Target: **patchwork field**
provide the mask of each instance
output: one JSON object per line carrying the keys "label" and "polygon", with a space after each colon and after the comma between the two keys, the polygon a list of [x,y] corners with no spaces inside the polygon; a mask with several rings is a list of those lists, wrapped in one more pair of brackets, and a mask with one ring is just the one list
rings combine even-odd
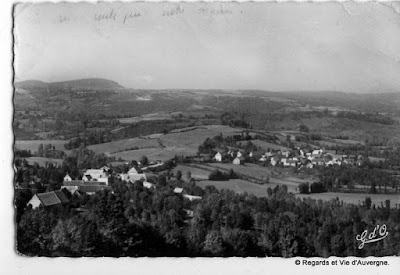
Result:
{"label": "patchwork field", "polygon": [[151,148],[155,148],[159,146],[157,139],[137,138],[132,138],[130,139],[125,139],[111,142],[93,145],[88,146],[88,148],[98,154],[103,153],[107,155],[108,155],[119,152],[131,150],[134,148],[138,149]]}
{"label": "patchwork field", "polygon": [[64,144],[68,142],[68,140],[16,140],[14,145],[16,149],[23,150],[31,150],[32,153],[37,152],[40,144],[41,144],[45,145],[50,144],[55,147],[56,150],[59,150],[66,151]]}
{"label": "patchwork field", "polygon": [[208,185],[211,185],[215,186],[218,190],[225,189],[231,190],[235,192],[235,193],[242,194],[245,192],[249,193],[247,194],[252,194],[258,197],[267,197],[268,195],[267,191],[268,187],[274,188],[277,185],[273,184],[270,184],[260,185],[250,182],[243,180],[237,179],[233,179],[235,180],[223,181],[213,181],[207,180],[196,182],[197,185],[203,188],[204,188]]}

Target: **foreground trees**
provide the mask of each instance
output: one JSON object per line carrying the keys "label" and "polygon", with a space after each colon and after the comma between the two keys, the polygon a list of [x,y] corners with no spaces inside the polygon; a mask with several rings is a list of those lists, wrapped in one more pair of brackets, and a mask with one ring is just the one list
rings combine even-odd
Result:
{"label": "foreground trees", "polygon": [[[213,256],[221,257],[238,256],[314,257],[343,256],[375,256],[398,255],[400,248],[400,210],[383,207],[371,209],[368,202],[365,207],[350,205],[343,205],[336,200],[325,202],[308,199],[301,200],[288,193],[285,185],[271,189],[267,198],[244,194],[239,195],[227,190],[218,191],[213,185],[202,189],[193,182],[184,183],[189,191],[195,190],[203,196],[201,201],[192,202],[173,192],[176,182],[161,176],[156,189],[145,189],[139,181],[131,184],[116,180],[112,185],[114,193],[106,191],[90,196],[72,196],[70,205],[53,208],[25,209],[19,210],[20,219],[17,224],[17,250],[25,255],[64,256]],[[385,225],[390,233],[383,241],[368,244],[361,250],[357,248],[358,242],[354,237],[367,229],[371,230],[376,224]],[[21,197],[20,204],[25,200]]]}

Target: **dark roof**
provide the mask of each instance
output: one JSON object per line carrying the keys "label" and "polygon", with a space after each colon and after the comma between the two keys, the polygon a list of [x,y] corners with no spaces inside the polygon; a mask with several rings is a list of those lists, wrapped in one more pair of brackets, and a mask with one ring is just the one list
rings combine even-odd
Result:
{"label": "dark roof", "polygon": [[62,191],[58,190],[59,191],[55,191],[44,193],[40,193],[36,194],[39,199],[44,206],[50,206],[59,204],[68,203],[69,201],[68,199]]}
{"label": "dark roof", "polygon": [[59,190],[55,191],[54,192],[57,197],[58,197],[61,202],[61,203],[65,204],[63,203],[68,203],[69,201],[67,197],[66,196],[63,191]]}
{"label": "dark roof", "polygon": [[63,186],[78,186],[83,184],[83,181],[81,180],[73,180],[71,181],[63,181]]}
{"label": "dark roof", "polygon": [[90,193],[94,193],[103,190],[111,190],[111,188],[110,186],[100,185],[86,185],[84,186],[79,186],[78,189],[81,192]]}
{"label": "dark roof", "polygon": [[61,203],[60,199],[56,196],[54,192],[50,192],[46,193],[40,193],[36,194],[39,199],[44,206],[49,206],[58,204],[62,204]]}

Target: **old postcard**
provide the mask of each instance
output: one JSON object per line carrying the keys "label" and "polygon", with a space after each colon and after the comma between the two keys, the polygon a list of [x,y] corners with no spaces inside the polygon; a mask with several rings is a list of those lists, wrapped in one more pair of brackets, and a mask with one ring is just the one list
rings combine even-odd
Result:
{"label": "old postcard", "polygon": [[373,3],[339,2],[314,3],[278,2],[214,2],[17,3],[13,9],[14,23],[14,168],[16,251],[22,256],[71,257],[259,257],[291,258],[291,266],[321,266],[378,267],[391,266],[387,256],[400,256],[400,2]]}

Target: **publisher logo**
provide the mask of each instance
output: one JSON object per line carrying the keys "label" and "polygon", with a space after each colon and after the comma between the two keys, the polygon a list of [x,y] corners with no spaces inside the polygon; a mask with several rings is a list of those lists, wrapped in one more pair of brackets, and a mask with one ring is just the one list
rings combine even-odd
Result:
{"label": "publisher logo", "polygon": [[385,224],[384,223],[381,227],[380,225],[375,226],[374,230],[368,234],[368,230],[364,230],[361,234],[356,236],[356,240],[360,241],[361,242],[358,248],[361,249],[364,247],[364,244],[375,242],[382,240],[388,236],[388,234],[387,229]]}

